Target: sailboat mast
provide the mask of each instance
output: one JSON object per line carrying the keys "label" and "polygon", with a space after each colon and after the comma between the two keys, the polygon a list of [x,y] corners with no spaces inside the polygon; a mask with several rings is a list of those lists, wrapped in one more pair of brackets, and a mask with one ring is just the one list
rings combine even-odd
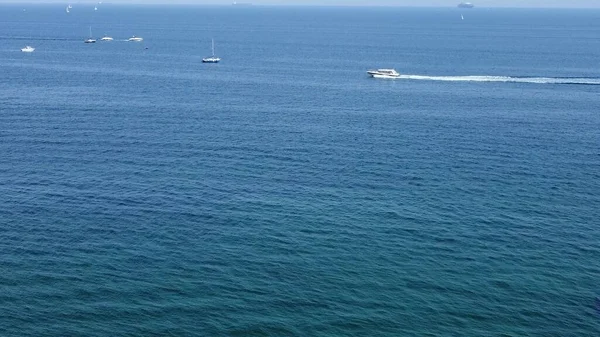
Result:
{"label": "sailboat mast", "polygon": [[214,49],[214,39],[210,39],[212,40],[212,56],[214,57],[215,54]]}

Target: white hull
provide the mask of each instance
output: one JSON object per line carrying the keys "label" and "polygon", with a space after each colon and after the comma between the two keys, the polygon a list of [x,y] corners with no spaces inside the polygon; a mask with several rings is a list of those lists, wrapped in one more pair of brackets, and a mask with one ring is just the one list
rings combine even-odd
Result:
{"label": "white hull", "polygon": [[35,51],[35,48],[28,46],[26,47],[21,49],[21,51],[27,53],[31,53]]}
{"label": "white hull", "polygon": [[388,75],[373,74],[369,74],[372,76],[370,77],[376,78],[391,79],[395,79],[399,78],[399,75],[394,76]]}
{"label": "white hull", "polygon": [[209,57],[211,58],[206,58],[202,59],[202,62],[205,63],[218,63],[220,62],[220,58],[216,57]]}
{"label": "white hull", "polygon": [[101,41],[111,41],[115,40],[111,37],[104,37],[99,40]]}
{"label": "white hull", "polygon": [[371,70],[367,72],[371,77],[375,78],[392,79],[398,78],[401,76],[400,75],[396,70],[392,69],[378,69],[376,70]]}
{"label": "white hull", "polygon": [[143,38],[139,37],[132,37],[128,39],[128,41],[133,42],[139,42],[143,41]]}

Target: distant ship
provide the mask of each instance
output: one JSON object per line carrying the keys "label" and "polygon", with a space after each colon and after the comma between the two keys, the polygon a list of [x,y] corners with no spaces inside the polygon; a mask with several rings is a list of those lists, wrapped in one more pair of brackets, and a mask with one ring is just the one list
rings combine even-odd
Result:
{"label": "distant ship", "polygon": [[472,3],[468,2],[465,2],[458,4],[458,7],[461,8],[472,8],[475,6]]}
{"label": "distant ship", "polygon": [[243,7],[248,6],[252,6],[252,3],[239,3],[236,1],[235,1],[231,4],[234,6],[241,6]]}
{"label": "distant ship", "polygon": [[128,39],[128,41],[133,42],[139,42],[143,41],[143,38],[142,37],[138,37],[134,35],[133,37],[132,35],[132,37]]}

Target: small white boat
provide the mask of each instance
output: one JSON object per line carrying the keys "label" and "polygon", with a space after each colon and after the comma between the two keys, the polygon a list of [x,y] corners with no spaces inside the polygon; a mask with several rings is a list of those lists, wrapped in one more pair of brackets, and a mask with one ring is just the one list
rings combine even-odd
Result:
{"label": "small white boat", "polygon": [[21,51],[27,53],[31,53],[35,51],[35,48],[31,46],[25,46],[25,47],[21,49]]}
{"label": "small white boat", "polygon": [[460,8],[474,8],[474,5],[472,3],[468,2],[462,2],[457,6]]}
{"label": "small white boat", "polygon": [[100,41],[113,41],[114,39],[112,37],[108,36],[105,36],[101,38]]}
{"label": "small white boat", "polygon": [[202,59],[202,63],[219,63],[221,59],[219,57],[215,56],[214,47],[214,38],[212,41],[212,56],[208,57]]}
{"label": "small white boat", "polygon": [[96,38],[95,40],[92,36],[92,34],[91,25],[89,29],[90,37],[88,39],[84,40],[84,43],[96,43]]}
{"label": "small white boat", "polygon": [[132,37],[128,39],[128,41],[135,42],[139,42],[143,41],[143,38],[141,37],[136,37],[135,35],[133,36]]}
{"label": "small white boat", "polygon": [[220,62],[220,58],[216,57],[207,57],[202,59],[202,63],[218,63]]}
{"label": "small white boat", "polygon": [[378,69],[376,70],[370,70],[366,72],[372,77],[375,78],[397,78],[401,75],[394,69]]}

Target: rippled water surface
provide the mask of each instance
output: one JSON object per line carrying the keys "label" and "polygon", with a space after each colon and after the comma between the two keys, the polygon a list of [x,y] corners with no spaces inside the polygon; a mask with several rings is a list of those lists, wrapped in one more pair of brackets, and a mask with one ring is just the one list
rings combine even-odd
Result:
{"label": "rippled water surface", "polygon": [[[122,336],[126,335],[273,336],[600,336],[600,91],[600,11],[546,10],[370,9],[235,7],[124,7],[101,4],[96,12],[91,5],[76,5],[67,15],[64,6],[0,6],[0,334],[10,336]],[[366,69],[392,66],[404,75],[393,81],[367,79]],[[200,64],[201,58],[210,54],[210,40],[214,37],[220,65]],[[116,41],[86,45],[90,25],[95,36],[111,35]],[[124,42],[131,35],[143,36],[143,43]],[[37,48],[31,55],[19,52],[27,44]]]}

